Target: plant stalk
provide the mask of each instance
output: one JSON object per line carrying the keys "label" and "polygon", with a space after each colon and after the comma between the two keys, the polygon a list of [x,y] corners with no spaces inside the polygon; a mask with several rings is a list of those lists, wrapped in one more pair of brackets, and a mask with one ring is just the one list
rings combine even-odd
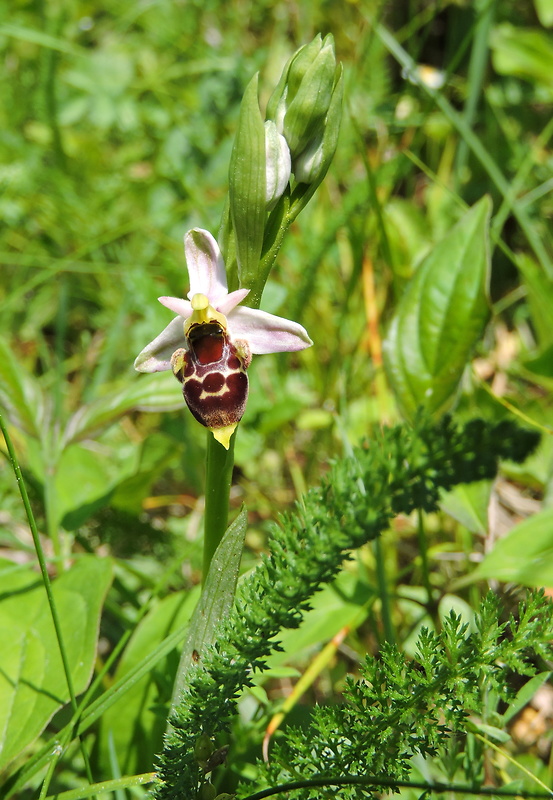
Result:
{"label": "plant stalk", "polygon": [[377,576],[378,594],[381,601],[381,607],[382,621],[384,629],[385,641],[393,645],[396,641],[396,638],[392,618],[391,604],[386,573],[384,553],[382,541],[382,537],[378,536],[374,541],[373,546],[373,550],[376,561],[376,570]]}
{"label": "plant stalk", "polygon": [[231,436],[228,452],[213,436],[208,430],[206,466],[204,533],[203,568],[202,586],[206,579],[213,556],[227,528],[228,522],[228,513],[230,493],[234,463],[234,445],[236,433]]}

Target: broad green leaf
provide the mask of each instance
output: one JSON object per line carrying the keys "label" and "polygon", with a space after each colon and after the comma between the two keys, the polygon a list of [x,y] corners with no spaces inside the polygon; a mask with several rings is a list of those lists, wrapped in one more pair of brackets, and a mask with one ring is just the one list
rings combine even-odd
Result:
{"label": "broad green leaf", "polygon": [[191,620],[179,667],[173,695],[173,705],[177,704],[186,683],[186,675],[188,670],[200,661],[204,650],[215,641],[217,626],[225,617],[233,606],[247,523],[247,510],[242,509],[236,519],[227,529],[213,557],[200,599]]}
{"label": "broad green leaf", "polygon": [[[99,734],[99,758],[108,770],[109,764],[109,744],[110,738],[122,773],[129,774],[151,768],[155,754],[160,751],[163,733],[166,727],[167,707],[162,714],[161,707],[170,700],[173,678],[178,662],[178,656],[175,650],[123,693],[118,701],[104,712],[101,719]],[[194,590],[190,592],[176,592],[163,599],[141,621],[134,632],[119,663],[114,678],[115,682],[121,680],[144,661],[145,657],[170,634],[187,624],[197,602],[199,591]]]}
{"label": "broad green leaf", "polygon": [[549,670],[534,676],[523,685],[516,695],[514,699],[508,706],[507,710],[502,714],[501,719],[504,726],[528,704],[542,685],[548,681],[552,674]]}
{"label": "broad green leaf", "polygon": [[395,276],[403,280],[412,277],[413,264],[418,262],[429,249],[430,242],[429,237],[428,223],[418,206],[405,199],[397,197],[390,197],[383,209],[383,221],[389,244],[391,260],[390,267],[393,271]]}
{"label": "broad green leaf", "polygon": [[553,74],[551,68],[551,55],[553,48],[553,36],[549,33],[539,29],[523,28],[507,23],[502,23],[493,29],[490,39],[493,66],[499,74],[515,76],[540,83],[553,89]]}
{"label": "broad green leaf", "polygon": [[237,132],[231,158],[229,173],[230,214],[235,234],[236,253],[240,286],[247,288],[254,288],[259,266],[266,219],[266,197],[265,130],[258,103],[258,78],[256,74],[247,86],[241,106]]}
{"label": "broad green leaf", "polygon": [[553,303],[553,283],[536,262],[529,255],[521,254],[517,262],[527,290],[527,297],[533,326],[536,332],[539,345],[543,348],[553,345],[553,327],[551,323]]}
{"label": "broad green leaf", "polygon": [[472,580],[479,580],[483,578],[520,583],[527,586],[539,588],[544,587],[553,587],[553,509],[546,509],[515,526],[508,534],[497,542],[492,550],[471,575]]}
{"label": "broad green leaf", "polygon": [[460,484],[450,491],[443,494],[440,504],[441,508],[470,531],[475,534],[486,535],[488,528],[488,518],[487,514],[492,484],[491,481],[480,481],[469,484]]}
{"label": "broad green leaf", "polygon": [[0,338],[0,412],[4,410],[7,418],[10,422],[32,436],[40,439],[43,414],[43,400],[40,388],[34,379],[29,375],[24,367],[18,362],[16,357],[4,339]]}
{"label": "broad green leaf", "polygon": [[[0,770],[38,737],[56,711],[70,699],[54,628],[40,575],[30,569],[15,568],[11,562],[1,561],[0,566],[0,583],[2,590],[0,605],[0,639],[3,643],[0,676]],[[83,692],[90,681],[95,659],[101,610],[112,576],[111,560],[85,556],[53,582],[53,592],[76,694]]]}
{"label": "broad green leaf", "polygon": [[128,385],[122,389],[107,395],[81,407],[69,420],[63,437],[64,445],[88,437],[116,421],[122,415],[132,410],[153,411],[159,412],[178,409],[183,407],[182,389],[170,371],[162,374],[139,376],[129,381]]}
{"label": "broad green leaf", "polygon": [[553,0],[534,0],[534,4],[536,12],[541,24],[546,27],[553,26]]}
{"label": "broad green leaf", "polygon": [[543,379],[548,383],[553,379],[553,344],[544,349],[537,355],[535,357],[524,360],[523,365],[524,369],[533,373],[533,376],[538,376]]}
{"label": "broad green leaf", "polygon": [[72,530],[85,522],[94,512],[108,503],[115,484],[128,475],[122,469],[122,465],[107,452],[89,449],[79,444],[66,447],[60,458],[55,477],[57,505],[59,515],[66,530]]}
{"label": "broad green leaf", "polygon": [[490,199],[485,197],[468,211],[446,237],[438,243],[420,265],[399,303],[384,342],[384,363],[389,380],[403,414],[410,419],[420,405],[433,413],[443,412],[452,405],[464,370],[472,350],[482,333],[489,315],[487,295],[489,265],[488,226],[490,210]]}

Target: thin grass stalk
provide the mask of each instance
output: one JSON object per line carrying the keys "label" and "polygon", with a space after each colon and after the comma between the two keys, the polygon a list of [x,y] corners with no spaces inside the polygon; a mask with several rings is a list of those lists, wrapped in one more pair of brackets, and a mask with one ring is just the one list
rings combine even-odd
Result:
{"label": "thin grass stalk", "polygon": [[[61,625],[47,568],[46,561],[36,523],[19,463],[13,445],[12,441],[2,415],[0,413],[0,428],[5,440],[10,462],[16,478],[30,528],[43,582],[45,589],[61,658],[72,709],[75,714],[78,708],[69,662],[62,634]],[[87,751],[79,737],[81,750],[89,783],[93,782],[91,769]]]}

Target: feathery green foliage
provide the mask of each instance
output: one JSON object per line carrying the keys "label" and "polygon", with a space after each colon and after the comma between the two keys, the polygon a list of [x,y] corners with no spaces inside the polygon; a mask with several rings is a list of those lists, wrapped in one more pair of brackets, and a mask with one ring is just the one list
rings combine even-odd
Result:
{"label": "feathery green foliage", "polygon": [[251,684],[251,672],[264,668],[266,657],[279,646],[274,639],[282,628],[297,628],[315,592],[336,575],[347,552],[378,536],[397,513],[420,508],[430,511],[436,509],[441,491],[458,483],[494,477],[499,457],[521,461],[535,448],[539,437],[535,433],[521,430],[507,422],[495,425],[476,419],[458,429],[447,416],[435,423],[420,415],[412,429],[405,424],[386,429],[375,441],[355,450],[354,456],[337,461],[320,487],[310,490],[296,511],[285,516],[271,539],[271,552],[239,589],[235,609],[222,624],[216,644],[208,650],[195,673],[189,672],[191,676],[173,716],[158,770],[160,781],[157,791],[158,798],[196,797],[203,770],[195,755],[194,748],[200,736],[212,737],[226,729],[240,691]]}
{"label": "feathery green foliage", "polygon": [[[536,653],[545,658],[553,658],[553,607],[541,592],[520,604],[518,617],[502,623],[499,599],[491,591],[481,604],[472,632],[453,611],[445,620],[442,631],[435,633],[423,629],[419,637],[416,661],[410,661],[393,645],[385,644],[379,658],[367,658],[358,681],[348,679],[344,705],[315,708],[309,729],[292,729],[275,748],[268,765],[260,765],[256,788],[262,783],[273,787],[302,778],[307,782],[313,777],[330,776],[334,779],[365,776],[378,785],[378,779],[404,780],[408,777],[412,755],[439,756],[452,747],[451,734],[465,736],[475,729],[474,717],[481,717],[488,695],[493,691],[497,699],[507,700],[513,696],[512,672],[533,676]],[[374,787],[340,786],[340,798],[376,797]],[[482,761],[473,755],[471,763],[465,765],[466,779],[475,783],[483,781]],[[308,787],[294,793],[293,798],[307,800],[327,796],[323,791]],[[238,796],[245,798],[252,789],[244,783]]]}

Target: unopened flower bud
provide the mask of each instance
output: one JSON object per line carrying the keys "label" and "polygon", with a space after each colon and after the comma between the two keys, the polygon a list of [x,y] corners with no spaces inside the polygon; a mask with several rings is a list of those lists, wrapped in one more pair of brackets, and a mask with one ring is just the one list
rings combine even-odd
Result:
{"label": "unopened flower bud", "polygon": [[341,67],[338,67],[337,77],[328,111],[323,124],[302,152],[294,158],[293,167],[294,176],[299,183],[320,183],[327,171],[333,158],[336,149],[340,126],[342,106],[343,84]]}
{"label": "unopened flower bud", "polygon": [[271,210],[275,205],[284,192],[289,182],[291,173],[291,160],[290,151],[285,138],[278,132],[274,121],[268,120],[265,124],[266,173],[266,196],[267,210]]}
{"label": "unopened flower bud", "polygon": [[217,794],[215,786],[212,783],[208,782],[203,784],[200,788],[199,794],[200,800],[215,800],[216,794]]}
{"label": "unopened flower bud", "polygon": [[200,762],[206,762],[212,754],[214,750],[214,747],[211,738],[206,734],[202,734],[195,740],[194,753],[195,759]]}
{"label": "unopened flower bud", "polygon": [[317,34],[311,43],[303,46],[291,57],[285,66],[278,84],[274,91],[268,103],[266,113],[267,118],[275,121],[278,130],[282,133],[284,126],[284,117],[286,113],[287,107],[294,98],[308,69],[320,51],[322,46],[321,34]]}
{"label": "unopened flower bud", "polygon": [[337,67],[332,36],[329,34],[323,41],[319,35],[309,44],[299,50],[288,63],[281,79],[267,106],[267,117],[275,122],[278,130],[285,136],[292,155],[292,161],[304,151],[320,135],[325,123],[340,74]]}

